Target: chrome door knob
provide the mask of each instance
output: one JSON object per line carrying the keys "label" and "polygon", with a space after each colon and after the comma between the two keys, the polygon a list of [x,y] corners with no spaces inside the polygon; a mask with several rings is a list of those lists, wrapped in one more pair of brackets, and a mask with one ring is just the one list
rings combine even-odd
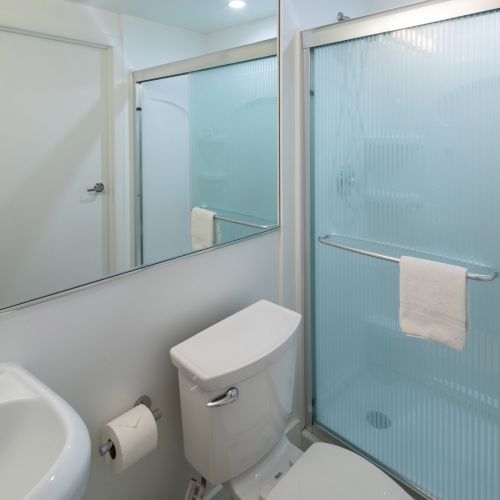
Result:
{"label": "chrome door knob", "polygon": [[104,191],[105,187],[103,183],[101,182],[99,182],[95,184],[93,188],[89,188],[88,187],[87,192],[91,193],[90,192],[100,193]]}

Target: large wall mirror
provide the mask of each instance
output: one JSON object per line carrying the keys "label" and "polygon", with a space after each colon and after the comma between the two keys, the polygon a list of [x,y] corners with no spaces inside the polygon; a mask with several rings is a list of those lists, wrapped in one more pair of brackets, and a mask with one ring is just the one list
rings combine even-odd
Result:
{"label": "large wall mirror", "polygon": [[0,199],[0,309],[8,308],[125,272],[270,231],[279,226],[277,0],[50,0],[0,0],[0,68],[5,77],[0,79],[3,107],[0,119],[1,166]]}

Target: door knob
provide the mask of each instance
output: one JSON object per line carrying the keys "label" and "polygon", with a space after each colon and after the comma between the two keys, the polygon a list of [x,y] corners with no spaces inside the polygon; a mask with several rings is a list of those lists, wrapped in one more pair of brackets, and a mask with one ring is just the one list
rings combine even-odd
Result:
{"label": "door knob", "polygon": [[90,192],[100,193],[104,191],[105,187],[103,183],[101,182],[99,182],[95,184],[93,188],[89,188],[88,187],[87,192],[91,193]]}

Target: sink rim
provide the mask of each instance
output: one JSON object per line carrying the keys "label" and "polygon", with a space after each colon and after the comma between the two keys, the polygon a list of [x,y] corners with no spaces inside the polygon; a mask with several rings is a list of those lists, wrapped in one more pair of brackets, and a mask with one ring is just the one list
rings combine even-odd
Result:
{"label": "sink rim", "polygon": [[55,499],[69,497],[83,489],[87,482],[90,465],[91,446],[88,430],[82,419],[70,405],[61,397],[27,370],[16,363],[0,363],[0,374],[6,372],[10,374],[32,393],[0,400],[0,412],[3,405],[13,404],[17,401],[26,400],[38,400],[47,405],[51,409],[62,428],[63,436],[63,445],[55,460],[30,491],[24,496],[24,500],[32,500],[44,498],[51,498]]}

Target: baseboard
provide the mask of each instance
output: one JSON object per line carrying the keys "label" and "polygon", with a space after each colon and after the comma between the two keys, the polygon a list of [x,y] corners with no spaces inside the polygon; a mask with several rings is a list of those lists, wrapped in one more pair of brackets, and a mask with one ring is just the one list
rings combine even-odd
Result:
{"label": "baseboard", "polygon": [[294,417],[289,422],[285,430],[285,434],[288,440],[293,444],[299,448],[304,449],[302,445],[302,430],[300,420]]}
{"label": "baseboard", "polygon": [[216,485],[218,486],[212,487],[208,490],[207,491],[204,496],[204,500],[214,500],[220,495],[221,500],[226,497],[223,496],[223,487],[220,485]]}

